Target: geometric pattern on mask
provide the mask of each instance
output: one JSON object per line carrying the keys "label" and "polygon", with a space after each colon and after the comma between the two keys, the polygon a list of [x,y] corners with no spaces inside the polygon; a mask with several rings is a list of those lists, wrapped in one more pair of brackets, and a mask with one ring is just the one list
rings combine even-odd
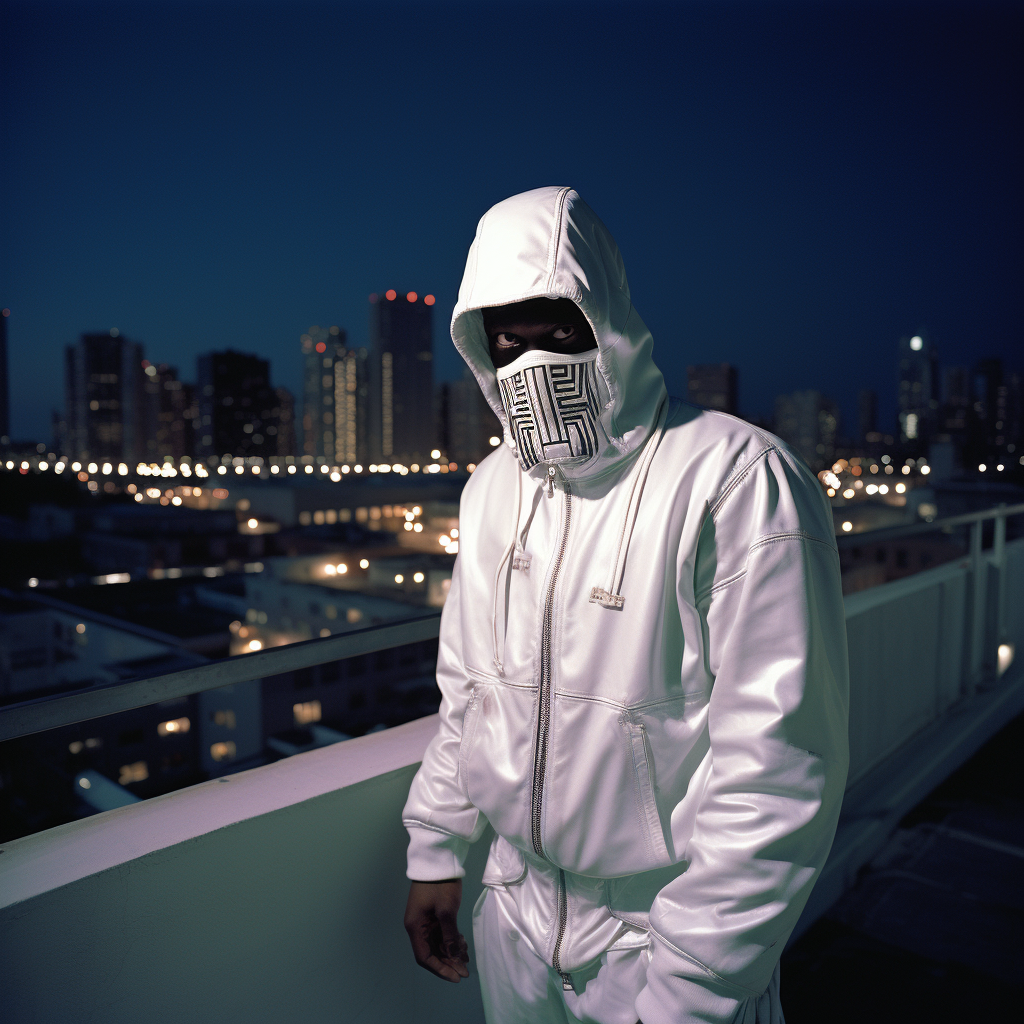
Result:
{"label": "geometric pattern on mask", "polygon": [[597,449],[597,423],[599,408],[597,395],[596,360],[562,364],[544,364],[525,369],[498,381],[502,401],[510,426],[521,466],[527,471],[540,462],[555,463],[593,455]]}

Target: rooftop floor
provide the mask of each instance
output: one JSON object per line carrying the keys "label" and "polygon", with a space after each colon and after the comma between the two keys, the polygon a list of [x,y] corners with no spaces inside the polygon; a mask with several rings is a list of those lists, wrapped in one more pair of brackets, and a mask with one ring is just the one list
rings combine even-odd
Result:
{"label": "rooftop floor", "polygon": [[1018,716],[901,821],[899,829],[860,874],[857,884],[786,952],[782,959],[782,996],[787,1024],[819,1024],[826,1007],[829,1024],[877,1024],[1010,1019],[1010,1008],[1019,1012],[1024,986],[1019,960],[1024,921],[1024,716]]}

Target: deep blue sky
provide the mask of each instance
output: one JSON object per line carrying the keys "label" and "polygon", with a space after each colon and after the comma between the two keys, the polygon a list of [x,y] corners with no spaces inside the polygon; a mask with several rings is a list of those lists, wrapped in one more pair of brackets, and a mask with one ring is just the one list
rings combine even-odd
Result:
{"label": "deep blue sky", "polygon": [[391,287],[435,293],[435,363],[443,378],[460,371],[446,328],[476,220],[493,201],[542,184],[571,184],[597,210],[622,248],[636,306],[655,334],[655,354],[674,392],[682,393],[688,362],[730,361],[739,366],[742,411],[768,415],[777,392],[816,386],[840,401],[849,424],[859,387],[877,388],[887,424],[894,414],[896,343],[904,333],[928,330],[947,364],[996,354],[1018,363],[1022,320],[1022,18],[1020,5],[855,3],[507,4],[134,3],[0,3],[2,97],[0,303],[9,307],[13,435],[49,437],[49,410],[63,403],[62,350],[80,331],[116,328],[192,379],[197,353],[229,346],[271,357],[275,383],[299,388],[298,336],[311,324],[341,324],[357,344],[367,336],[367,295]]}

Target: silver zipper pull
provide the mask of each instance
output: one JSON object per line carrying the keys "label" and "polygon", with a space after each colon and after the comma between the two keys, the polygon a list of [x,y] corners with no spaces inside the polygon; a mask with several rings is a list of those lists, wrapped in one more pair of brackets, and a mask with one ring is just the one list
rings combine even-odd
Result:
{"label": "silver zipper pull", "polygon": [[547,496],[552,498],[554,491],[554,479],[556,470],[554,466],[548,466],[548,473],[546,481]]}

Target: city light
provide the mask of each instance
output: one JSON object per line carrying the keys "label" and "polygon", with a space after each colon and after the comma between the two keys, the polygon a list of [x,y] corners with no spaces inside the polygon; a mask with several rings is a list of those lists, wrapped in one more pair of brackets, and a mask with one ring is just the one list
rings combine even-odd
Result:
{"label": "city light", "polygon": [[416,572],[413,577],[414,582],[420,583],[424,581],[425,577],[423,572]]}
{"label": "city light", "polygon": [[396,584],[402,584],[404,581],[404,576],[401,574],[397,574],[393,577]]}
{"label": "city light", "polygon": [[432,459],[436,459],[440,458],[440,450],[436,449],[433,449],[430,454]]}
{"label": "city light", "polygon": [[438,539],[441,546],[448,546],[451,542],[451,538],[447,535],[440,535]]}
{"label": "city light", "polygon": [[878,486],[878,493],[884,495],[888,493],[888,487],[885,483]]}
{"label": "city light", "polygon": [[895,489],[896,493],[903,494],[906,490],[906,485],[901,482],[895,485]]}
{"label": "city light", "polygon": [[411,303],[415,303],[418,297],[417,293],[413,291],[409,291],[406,296],[407,300]]}
{"label": "city light", "polygon": [[339,563],[336,568],[336,570],[339,575],[347,573],[347,564],[343,563]]}
{"label": "city light", "polygon": [[34,588],[38,587],[39,583],[39,579],[37,578],[33,577],[28,580],[28,585],[30,588]]}
{"label": "city light", "polygon": [[423,531],[423,525],[420,523],[416,523],[411,525],[414,532],[419,533]]}
{"label": "city light", "polygon": [[923,475],[927,475],[931,472],[931,468],[927,465],[920,466],[920,473]]}
{"label": "city light", "polygon": [[390,289],[385,292],[385,298],[389,301],[394,301],[397,297],[397,293],[394,289]]}
{"label": "city light", "polygon": [[258,651],[263,647],[262,643],[259,639],[254,639],[248,642],[248,649],[253,652]]}
{"label": "city light", "polygon": [[1000,463],[1001,464],[997,464],[996,468],[997,472],[1002,472],[1004,469],[1004,465]]}
{"label": "city light", "polygon": [[251,518],[247,520],[247,524],[248,528],[253,530],[257,528],[259,524],[258,520],[255,518]]}
{"label": "city light", "polygon": [[852,488],[848,488],[843,491],[843,498],[848,500],[853,498],[856,494]]}
{"label": "city light", "polygon": [[424,303],[428,306],[432,306],[436,301],[434,296],[428,293],[424,298]]}
{"label": "city light", "polygon": [[369,565],[369,561],[365,558],[360,560],[359,565],[361,569],[367,569]]}
{"label": "city light", "polygon": [[188,717],[183,717],[173,720],[166,721],[158,724],[157,729],[158,735],[165,736],[175,734],[184,734],[190,732],[190,721]]}
{"label": "city light", "polygon": [[853,528],[852,522],[848,521],[844,521],[842,524],[842,528],[844,532],[851,532]]}
{"label": "city light", "polygon": [[1003,642],[998,645],[997,652],[997,676],[1001,676],[1008,670],[1014,659],[1015,650],[1014,645],[1008,642]]}
{"label": "city light", "polygon": [[914,351],[920,351],[923,346],[923,339],[919,336],[915,336],[910,339],[910,348]]}
{"label": "city light", "polygon": [[499,437],[492,435],[489,439],[489,443],[491,447],[497,447],[501,442]]}
{"label": "city light", "polygon": [[328,563],[325,567],[325,571],[326,575],[331,576],[335,575],[337,571],[334,565]]}
{"label": "city light", "polygon": [[985,472],[987,468],[986,464],[983,463],[979,464],[978,469],[981,472]]}

